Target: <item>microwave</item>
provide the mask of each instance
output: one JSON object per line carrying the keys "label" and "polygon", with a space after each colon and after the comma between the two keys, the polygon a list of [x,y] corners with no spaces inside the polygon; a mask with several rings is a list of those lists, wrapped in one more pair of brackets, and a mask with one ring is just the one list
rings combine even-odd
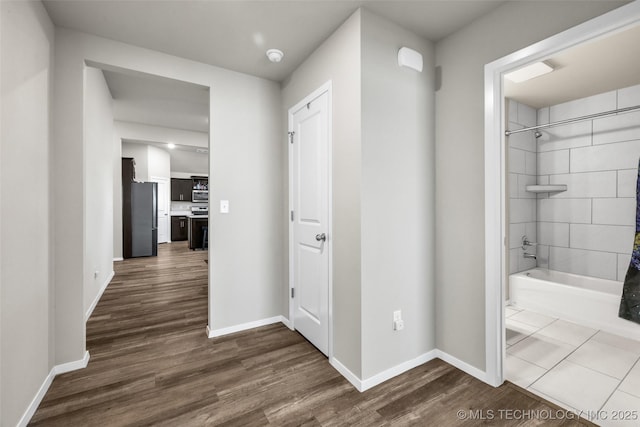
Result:
{"label": "microwave", "polygon": [[192,202],[197,203],[207,203],[208,201],[208,190],[192,190]]}

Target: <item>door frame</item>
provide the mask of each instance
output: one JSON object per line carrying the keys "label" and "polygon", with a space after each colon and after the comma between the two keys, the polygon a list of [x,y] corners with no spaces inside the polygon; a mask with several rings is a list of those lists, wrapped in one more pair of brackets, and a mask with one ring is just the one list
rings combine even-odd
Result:
{"label": "door frame", "polygon": [[[332,173],[332,133],[333,129],[332,120],[332,81],[329,80],[301,100],[288,110],[288,117],[287,128],[288,132],[292,132],[293,117],[294,113],[326,92],[328,96],[328,109],[327,113],[328,127],[327,137],[328,141],[327,153],[328,185],[327,191],[328,199],[328,215],[326,248],[328,259],[328,359],[333,360],[333,262],[332,258],[333,250],[333,227],[332,214],[333,210]],[[291,296],[292,290],[295,286],[294,253],[294,223],[289,215],[294,208],[293,187],[293,152],[289,134],[287,134],[286,142],[288,149],[288,187],[289,199],[287,216],[289,239],[288,261],[289,265],[289,284],[288,288],[289,318],[288,326],[291,330],[295,330],[294,317],[295,304]]]}
{"label": "door frame", "polygon": [[505,309],[505,287],[508,283],[506,256],[507,230],[506,204],[507,200],[506,184],[505,111],[505,103],[503,81],[504,74],[530,63],[542,60],[571,47],[640,25],[640,2],[633,2],[614,10],[485,65],[484,87],[485,91],[485,132],[484,136],[485,180],[485,338],[486,364],[485,381],[494,386],[500,386],[504,380],[504,359],[506,358],[504,313]]}
{"label": "door frame", "polygon": [[171,199],[170,178],[163,177],[157,176],[150,176],[149,181],[157,183],[162,182],[166,183],[166,190],[165,199],[167,202],[166,208],[167,216],[167,239],[165,243],[171,243],[171,223],[170,218],[171,218],[170,214],[171,208]]}

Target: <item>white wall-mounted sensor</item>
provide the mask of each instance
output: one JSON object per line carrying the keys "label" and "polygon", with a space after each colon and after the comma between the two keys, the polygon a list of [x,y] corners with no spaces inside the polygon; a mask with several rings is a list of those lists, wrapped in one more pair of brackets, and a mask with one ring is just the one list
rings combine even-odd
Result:
{"label": "white wall-mounted sensor", "polygon": [[407,67],[415,70],[422,73],[423,65],[423,59],[422,55],[418,52],[412,49],[406,47],[402,47],[398,53],[398,65]]}

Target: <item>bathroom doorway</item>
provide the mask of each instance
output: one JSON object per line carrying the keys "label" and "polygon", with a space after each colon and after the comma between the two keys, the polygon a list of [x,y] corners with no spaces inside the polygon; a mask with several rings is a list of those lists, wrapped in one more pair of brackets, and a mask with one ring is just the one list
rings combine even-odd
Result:
{"label": "bathroom doorway", "polygon": [[[630,109],[640,104],[639,67],[635,62],[622,62],[629,53],[626,37],[637,39],[640,10],[637,4],[631,4],[487,65],[485,79],[488,99],[485,130],[486,241],[487,377],[497,385],[507,379],[566,408],[596,411],[640,403],[640,396],[631,393],[625,379],[631,375],[640,377],[640,346],[633,338],[640,338],[640,325],[622,323],[607,330],[593,314],[584,320],[561,307],[589,306],[576,300],[576,295],[561,295],[568,283],[580,284],[588,295],[598,289],[609,291],[609,305],[621,297],[617,288],[628,264],[635,228],[635,183],[640,146],[639,110]],[[539,62],[549,65],[552,71],[523,83],[503,80],[509,73]],[[623,355],[615,373],[602,365],[602,353]],[[605,312],[617,319],[610,309],[592,308],[589,313]],[[542,291],[544,283],[565,283]],[[590,54],[588,66],[580,62],[580,56]],[[594,393],[575,393],[575,389],[592,389]],[[576,394],[588,397],[581,401],[572,399]],[[580,385],[584,379],[591,387]],[[565,391],[557,386],[566,383]]]}

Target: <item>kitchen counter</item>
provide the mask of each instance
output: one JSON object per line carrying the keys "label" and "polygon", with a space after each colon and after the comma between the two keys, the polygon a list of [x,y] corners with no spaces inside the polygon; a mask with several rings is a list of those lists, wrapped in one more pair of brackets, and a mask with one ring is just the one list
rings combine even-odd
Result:
{"label": "kitchen counter", "polygon": [[208,215],[202,215],[194,214],[189,213],[189,214],[185,215],[189,218],[204,219],[208,219]]}
{"label": "kitchen counter", "polygon": [[171,211],[170,214],[172,216],[187,216],[191,215],[191,211]]}

